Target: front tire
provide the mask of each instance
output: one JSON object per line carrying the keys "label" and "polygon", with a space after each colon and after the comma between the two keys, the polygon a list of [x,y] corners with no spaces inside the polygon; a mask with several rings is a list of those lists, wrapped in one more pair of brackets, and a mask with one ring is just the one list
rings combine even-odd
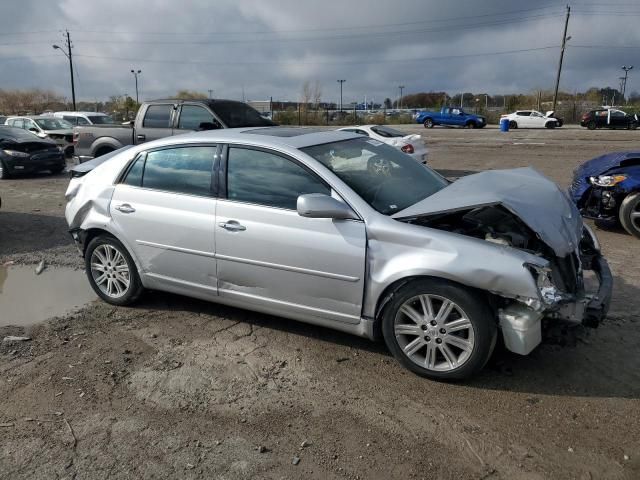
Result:
{"label": "front tire", "polygon": [[428,378],[442,380],[457,380],[466,378],[478,372],[487,362],[493,350],[497,336],[497,328],[494,316],[487,302],[479,295],[473,291],[444,280],[436,279],[424,279],[409,283],[399,290],[384,310],[382,318],[382,331],[387,346],[396,359],[406,368],[417,374]]}
{"label": "front tire", "polygon": [[475,129],[476,127],[476,123],[474,122],[468,122],[465,126],[466,128],[471,129]]}
{"label": "front tire", "polygon": [[554,121],[550,121],[545,124],[545,128],[549,129],[553,129],[556,128],[557,124],[558,123]]}
{"label": "front tire", "polygon": [[7,179],[10,177],[9,173],[5,165],[1,160],[0,163],[0,180]]}
{"label": "front tire", "polygon": [[423,123],[424,127],[427,128],[432,128],[434,127],[434,123],[432,119],[431,118],[427,118]]}
{"label": "front tire", "polygon": [[116,239],[109,235],[101,235],[91,240],[85,252],[85,268],[91,286],[98,296],[108,303],[119,306],[133,304],[143,292],[143,288],[135,263],[124,246]]}
{"label": "front tire", "polygon": [[629,194],[622,202],[619,211],[619,220],[624,229],[630,234],[640,239],[640,193]]}

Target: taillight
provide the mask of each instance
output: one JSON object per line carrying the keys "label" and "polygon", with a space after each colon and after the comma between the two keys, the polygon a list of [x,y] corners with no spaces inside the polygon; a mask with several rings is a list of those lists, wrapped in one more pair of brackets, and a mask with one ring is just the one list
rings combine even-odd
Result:
{"label": "taillight", "polygon": [[404,145],[406,146],[401,147],[401,151],[402,151],[409,154],[413,154],[414,152],[414,147],[410,144]]}
{"label": "taillight", "polygon": [[582,115],[582,119],[585,120],[589,118],[589,113],[585,113]]}

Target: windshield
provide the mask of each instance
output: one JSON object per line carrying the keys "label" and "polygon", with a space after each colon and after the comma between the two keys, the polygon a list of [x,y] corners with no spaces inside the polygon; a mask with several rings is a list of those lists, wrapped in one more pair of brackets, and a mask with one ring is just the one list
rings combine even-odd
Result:
{"label": "windshield", "polygon": [[12,140],[40,140],[40,138],[32,132],[18,128],[8,126],[0,125],[0,141],[7,139]]}
{"label": "windshield", "polygon": [[406,134],[392,128],[384,126],[375,126],[370,128],[372,131],[383,137],[389,138],[398,137],[404,137]]}
{"label": "windshield", "polygon": [[54,130],[71,129],[73,128],[72,124],[63,119],[53,118],[39,118],[34,120],[38,126],[39,126],[44,130]]}
{"label": "windshield", "polygon": [[110,116],[106,115],[97,115],[95,116],[87,116],[87,117],[92,124],[113,124],[115,123],[113,119]]}
{"label": "windshield", "polygon": [[273,126],[276,124],[260,115],[258,111],[246,104],[241,102],[231,101],[216,101],[209,105],[220,118],[228,128],[250,127]]}
{"label": "windshield", "polygon": [[411,157],[394,148],[376,140],[365,138],[347,140],[303,148],[301,150],[326,166],[350,187],[372,207],[381,213],[388,215],[398,212],[428,197],[448,185],[448,181],[429,168],[419,163]]}

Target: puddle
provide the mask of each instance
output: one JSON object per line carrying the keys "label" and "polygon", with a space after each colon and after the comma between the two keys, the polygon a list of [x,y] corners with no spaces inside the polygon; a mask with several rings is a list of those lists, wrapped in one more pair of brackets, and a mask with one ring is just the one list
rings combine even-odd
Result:
{"label": "puddle", "polygon": [[52,317],[65,314],[98,298],[89,285],[84,271],[67,268],[58,268],[48,267],[39,275],[35,275],[35,266],[0,266],[0,326],[15,325],[25,326],[41,322]]}

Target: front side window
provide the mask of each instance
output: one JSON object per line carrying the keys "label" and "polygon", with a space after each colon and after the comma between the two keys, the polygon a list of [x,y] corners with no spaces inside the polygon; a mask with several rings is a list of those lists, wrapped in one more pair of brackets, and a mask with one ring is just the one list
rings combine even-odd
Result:
{"label": "front side window", "polygon": [[214,123],[213,115],[204,108],[199,106],[189,105],[183,105],[182,108],[178,128],[188,130],[195,130],[199,129],[201,123]]}
{"label": "front side window", "polygon": [[[212,196],[211,188],[213,167],[217,146],[196,146],[192,147],[171,148],[150,152],[147,155],[142,176],[142,187],[146,188],[193,195]],[[136,181],[135,176],[139,174],[135,164],[130,173],[132,177],[132,182]],[[128,183],[128,178],[124,183]]]}
{"label": "front side window", "polygon": [[171,128],[171,116],[173,109],[173,105],[165,104],[167,105],[151,105],[147,108],[143,122],[143,127],[152,128]]}
{"label": "front side window", "polygon": [[312,193],[321,193],[330,195],[330,188],[323,183],[317,176],[293,161],[275,154],[262,151],[242,148],[230,148],[228,157],[227,170],[227,198],[232,200],[263,205],[272,207],[296,210],[298,195]]}
{"label": "front side window", "polygon": [[448,185],[445,179],[429,168],[417,162],[413,158],[390,146],[376,140],[364,138],[357,138],[348,140],[302,148],[302,151],[319,161],[334,173],[371,206],[382,214],[391,215],[404,209],[430,196]]}

